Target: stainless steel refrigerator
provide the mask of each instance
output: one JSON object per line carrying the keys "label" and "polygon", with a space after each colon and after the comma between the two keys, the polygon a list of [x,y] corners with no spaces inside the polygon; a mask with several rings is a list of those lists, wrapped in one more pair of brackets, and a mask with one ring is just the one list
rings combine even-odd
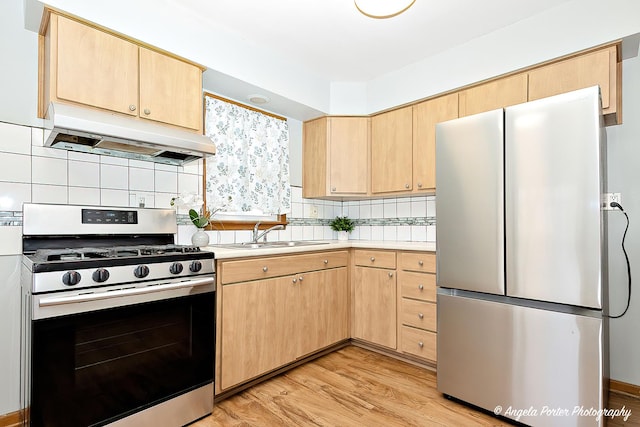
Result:
{"label": "stainless steel refrigerator", "polygon": [[593,414],[606,404],[606,384],[608,373],[606,321],[603,315],[606,275],[605,222],[600,206],[604,183],[604,142],[598,86],[573,92],[441,123],[436,126],[437,277],[438,293],[437,384],[440,392],[526,424],[538,426],[565,426],[602,425],[604,419]]}

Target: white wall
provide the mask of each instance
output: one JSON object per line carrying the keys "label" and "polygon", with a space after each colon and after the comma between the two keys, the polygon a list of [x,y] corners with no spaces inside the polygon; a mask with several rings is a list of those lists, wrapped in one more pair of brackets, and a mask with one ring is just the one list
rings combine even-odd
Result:
{"label": "white wall", "polygon": [[[640,115],[640,58],[636,57],[623,62],[623,125],[607,128],[608,162],[608,191],[622,193],[622,205],[630,218],[630,225],[626,240],[626,246],[631,263],[631,274],[635,281],[630,309],[622,319],[612,319],[610,324],[611,368],[611,378],[634,384],[640,385],[640,343],[638,332],[640,321],[640,169],[640,123],[637,119]],[[621,313],[624,308],[627,296],[627,279],[626,266],[621,248],[621,240],[626,222],[622,213],[615,211],[608,213],[609,236],[609,289],[611,313],[615,315]]]}
{"label": "white wall", "polygon": [[0,62],[0,121],[28,125],[41,126],[41,120],[36,118],[37,106],[37,34],[24,29],[22,9],[22,2],[18,0],[0,1],[0,50],[3,58]]}

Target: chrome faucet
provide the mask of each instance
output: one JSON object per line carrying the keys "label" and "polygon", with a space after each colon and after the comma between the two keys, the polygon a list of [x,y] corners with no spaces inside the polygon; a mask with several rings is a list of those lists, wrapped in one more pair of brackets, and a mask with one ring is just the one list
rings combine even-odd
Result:
{"label": "chrome faucet", "polygon": [[266,235],[271,231],[284,229],[284,226],[281,224],[276,225],[265,230],[261,233],[259,235],[259,226],[261,223],[259,220],[254,226],[252,236],[252,243],[258,243],[258,240],[263,237],[266,242]]}

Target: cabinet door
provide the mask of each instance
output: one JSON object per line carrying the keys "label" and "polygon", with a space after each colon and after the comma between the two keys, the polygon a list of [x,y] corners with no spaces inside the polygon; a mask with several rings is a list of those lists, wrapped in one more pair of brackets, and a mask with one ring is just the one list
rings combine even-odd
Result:
{"label": "cabinet door", "polygon": [[202,72],[200,68],[174,58],[140,47],[140,111],[139,116],[145,118],[169,124],[201,131],[203,118],[202,101]]}
{"label": "cabinet door", "polygon": [[355,267],[354,274],[354,288],[353,292],[354,302],[353,337],[361,339],[394,349],[396,348],[396,303],[397,299],[395,270],[391,270],[363,267]]}
{"label": "cabinet door", "polygon": [[348,338],[348,290],[347,271],[346,267],[301,274],[298,279],[300,302],[298,306],[300,311],[298,317],[300,329],[298,356],[300,357]]}
{"label": "cabinet door", "polygon": [[63,100],[75,102],[132,115],[138,115],[138,47],[130,42],[66,18],[52,15],[52,19],[57,21],[57,56],[52,54],[52,59],[57,57],[56,74],[56,97]]}
{"label": "cabinet door", "polygon": [[412,187],[412,158],[413,154],[412,145],[412,107],[406,107],[374,116],[371,120],[371,177],[372,193],[379,193],[409,191]]}
{"label": "cabinet door", "polygon": [[225,389],[238,384],[290,362],[295,359],[297,348],[296,330],[297,332],[297,284],[292,282],[292,277],[281,277],[282,278],[269,279],[223,286],[222,292],[221,341],[221,379],[221,388]]}
{"label": "cabinet door", "polygon": [[436,165],[435,158],[435,127],[437,123],[457,118],[458,116],[458,94],[454,93],[449,95],[426,101],[413,106],[413,191],[435,190],[435,169]]}
{"label": "cabinet door", "polygon": [[459,117],[462,117],[526,102],[528,89],[527,84],[527,73],[524,73],[500,79],[468,89],[459,92]]}
{"label": "cabinet door", "polygon": [[327,159],[328,119],[325,117],[303,123],[303,168],[302,185],[303,197],[307,198],[322,197],[327,195]]}
{"label": "cabinet door", "polygon": [[611,96],[616,94],[617,54],[615,46],[614,46],[599,51],[558,62],[529,72],[529,100],[534,100],[596,85],[600,86],[602,98],[602,105],[604,113],[615,112],[615,102],[611,104]]}
{"label": "cabinet door", "polygon": [[369,119],[365,117],[335,117],[329,119],[329,169],[330,193],[335,194],[366,194],[369,175],[368,171],[369,167]]}

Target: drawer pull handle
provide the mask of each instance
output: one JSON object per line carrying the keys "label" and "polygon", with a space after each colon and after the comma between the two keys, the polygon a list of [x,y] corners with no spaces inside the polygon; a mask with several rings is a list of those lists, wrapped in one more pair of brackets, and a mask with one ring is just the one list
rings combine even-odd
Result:
{"label": "drawer pull handle", "polygon": [[328,260],[326,259],[323,261],[326,266],[328,264]]}
{"label": "drawer pull handle", "polygon": [[420,182],[417,183],[418,188],[422,188],[422,183]]}
{"label": "drawer pull handle", "polygon": [[420,348],[423,348],[424,347],[424,343],[420,341],[418,344]]}
{"label": "drawer pull handle", "polygon": [[424,314],[423,313],[419,313],[418,316],[421,320],[422,319],[424,318]]}
{"label": "drawer pull handle", "polygon": [[393,277],[393,272],[389,272],[388,274],[390,278]]}
{"label": "drawer pull handle", "polygon": [[296,283],[297,281],[298,280],[294,277],[292,280],[293,283]]}
{"label": "drawer pull handle", "polygon": [[299,279],[300,282],[304,281],[303,280],[303,276],[300,276]]}
{"label": "drawer pull handle", "polygon": [[132,104],[129,105],[129,110],[133,112],[134,111],[136,110],[136,106]]}
{"label": "drawer pull handle", "polygon": [[147,107],[145,110],[144,108],[144,113],[145,115],[149,115],[150,113],[150,111]]}
{"label": "drawer pull handle", "polygon": [[376,261],[375,260],[375,257],[371,257],[370,260],[372,262]]}
{"label": "drawer pull handle", "polygon": [[421,291],[424,290],[424,286],[422,285],[418,285],[418,289]]}
{"label": "drawer pull handle", "polygon": [[425,263],[421,260],[418,261],[419,266],[423,266],[424,264]]}
{"label": "drawer pull handle", "polygon": [[405,184],[405,188],[408,189],[410,188],[410,186],[407,182],[407,184]]}
{"label": "drawer pull handle", "polygon": [[266,266],[264,266],[262,270],[264,271],[262,272],[267,272],[268,271],[268,267]]}

